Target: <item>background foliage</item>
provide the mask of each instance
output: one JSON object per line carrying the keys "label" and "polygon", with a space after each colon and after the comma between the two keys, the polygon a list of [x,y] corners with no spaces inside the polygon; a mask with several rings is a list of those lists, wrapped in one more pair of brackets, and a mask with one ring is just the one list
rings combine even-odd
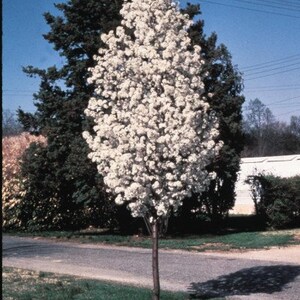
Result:
{"label": "background foliage", "polygon": [[2,135],[3,137],[8,136],[17,135],[21,133],[22,133],[23,129],[21,125],[18,121],[16,117],[15,113],[14,113],[8,109],[6,109],[2,111]]}
{"label": "background foliage", "polygon": [[[101,176],[97,175],[96,166],[87,160],[87,146],[81,135],[83,129],[88,130],[91,126],[83,113],[94,87],[87,85],[88,68],[94,65],[93,56],[102,45],[99,35],[116,27],[120,21],[119,11],[123,1],[91,0],[71,0],[66,3],[56,5],[63,15],[56,17],[46,12],[44,17],[51,30],[44,37],[64,59],[64,65],[60,68],[52,66],[45,70],[29,66],[23,70],[30,76],[40,78],[40,90],[33,96],[37,112],[33,114],[18,110],[19,119],[26,130],[34,134],[43,134],[47,139],[47,146],[33,145],[26,151],[22,165],[22,175],[28,177],[25,197],[27,205],[22,216],[24,224],[33,229],[76,228],[90,225],[99,226],[114,226],[122,224],[124,228],[136,228],[141,224],[136,220],[132,220],[124,207],[116,207],[104,190]],[[242,84],[241,75],[232,63],[232,57],[224,44],[217,45],[217,35],[214,33],[207,37],[203,32],[204,22],[200,20],[190,28],[189,34],[193,43],[202,46],[202,54],[206,61],[204,72],[210,71],[205,83],[206,95],[211,94],[210,103],[220,119],[221,140],[225,143],[220,156],[209,168],[217,173],[217,180],[213,181],[208,192],[201,199],[195,194],[192,199],[186,199],[179,215],[179,222],[187,227],[190,221],[205,217],[217,224],[234,205],[236,173],[239,169],[239,160],[243,145],[242,120],[241,107],[245,98],[241,96]],[[192,18],[200,14],[200,7],[196,5],[188,5],[184,11]]]}
{"label": "background foliage", "polygon": [[2,224],[4,229],[23,226],[20,217],[21,212],[20,210],[26,194],[25,184],[28,179],[29,178],[20,176],[20,165],[22,161],[21,157],[25,149],[29,147],[31,143],[38,143],[41,147],[45,147],[46,139],[42,136],[33,136],[28,133],[23,133],[19,135],[2,137]]}
{"label": "background foliage", "polygon": [[[217,229],[220,226],[223,219],[234,205],[235,199],[235,183],[237,179],[237,173],[239,169],[240,155],[244,145],[244,140],[242,128],[242,106],[245,100],[241,93],[243,86],[241,75],[232,62],[232,56],[224,44],[217,45],[217,34],[213,33],[207,37],[204,33],[204,21],[200,19],[190,27],[189,34],[193,44],[201,45],[202,51],[202,55],[205,60],[205,65],[202,73],[208,72],[209,75],[204,79],[205,87],[205,94],[211,107],[216,113],[219,119],[220,125],[220,134],[219,139],[223,141],[224,145],[219,156],[212,164],[209,168],[217,173],[217,178],[211,182],[208,190],[200,197],[195,193],[191,199],[186,199],[178,215],[179,220],[171,220],[170,225],[177,223],[184,224],[185,228],[176,228],[179,230],[191,229],[200,226],[203,219],[210,220]],[[201,14],[199,5],[188,5],[183,12],[188,13],[191,19]]]}
{"label": "background foliage", "polygon": [[243,124],[245,136],[245,147],[243,153],[243,157],[271,156],[280,155],[285,155],[300,154],[300,116],[292,116],[289,123],[277,121],[274,116],[271,110],[258,99],[250,100],[250,102],[246,108],[246,112]]}
{"label": "background foliage", "polygon": [[260,174],[258,175],[249,177],[247,182],[251,184],[253,199],[255,204],[256,214],[261,217],[270,227],[277,228],[284,228],[292,226],[299,227],[300,225],[300,176],[298,176],[287,178],[281,178],[276,176]]}
{"label": "background foliage", "polygon": [[47,147],[33,145],[26,151],[22,165],[22,176],[28,176],[25,199],[27,206],[23,208],[22,220],[27,227],[33,229],[55,229],[59,228],[72,229],[89,225],[102,226],[111,226],[112,219],[115,209],[103,189],[102,178],[97,175],[96,166],[87,159],[88,148],[82,137],[83,129],[89,128],[89,123],[84,116],[83,112],[92,93],[93,87],[87,85],[88,68],[94,65],[93,56],[102,45],[99,37],[101,32],[107,32],[119,23],[119,11],[122,1],[72,0],[66,3],[54,5],[60,10],[62,16],[54,16],[47,12],[44,17],[51,30],[44,37],[64,59],[64,65],[60,68],[52,66],[45,70],[29,66],[23,69],[30,77],[40,77],[40,89],[34,96],[34,103],[36,107],[36,113],[32,114],[19,110],[18,114],[21,122],[26,130],[34,134],[41,133],[47,137]]}

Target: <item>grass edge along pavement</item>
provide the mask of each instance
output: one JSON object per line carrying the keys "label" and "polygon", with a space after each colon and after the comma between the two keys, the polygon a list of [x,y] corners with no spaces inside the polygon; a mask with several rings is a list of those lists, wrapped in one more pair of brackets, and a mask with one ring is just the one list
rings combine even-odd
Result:
{"label": "grass edge along pavement", "polygon": [[[85,279],[80,277],[43,272],[38,272],[29,270],[7,267],[3,267],[2,272],[2,295],[4,300],[13,299],[23,300],[32,299],[44,299],[59,300],[72,299],[81,300],[85,299],[114,300],[124,299],[133,300],[142,300],[151,299],[152,293],[150,289],[114,283],[106,281],[101,281],[89,279]],[[162,291],[161,300],[181,300],[190,298],[188,294],[181,292],[172,292]]]}
{"label": "grass edge along pavement", "polygon": [[[282,247],[300,244],[300,229],[295,229],[291,230],[270,231],[260,232],[245,232],[217,235],[202,235],[200,236],[192,235],[180,237],[171,237],[161,238],[159,242],[160,249],[170,249],[194,251],[221,251],[242,250],[265,249],[272,247]],[[28,233],[24,232],[10,232],[6,234],[23,237],[36,237],[49,238],[58,241],[63,241],[85,243],[135,247],[151,248],[151,241],[150,237],[141,236],[108,234],[102,231],[96,230],[86,230],[73,232],[61,231]]]}

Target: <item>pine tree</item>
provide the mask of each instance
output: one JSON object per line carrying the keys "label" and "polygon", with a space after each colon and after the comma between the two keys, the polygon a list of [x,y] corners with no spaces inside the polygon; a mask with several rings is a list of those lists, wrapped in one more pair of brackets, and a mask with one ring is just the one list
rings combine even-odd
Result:
{"label": "pine tree", "polygon": [[120,21],[119,11],[123,2],[119,0],[112,1],[102,0],[71,0],[66,3],[54,5],[61,11],[62,16],[54,16],[49,13],[45,13],[44,17],[51,30],[44,37],[64,59],[63,67],[52,66],[45,70],[30,66],[23,69],[30,77],[40,77],[40,89],[34,96],[36,113],[32,114],[19,110],[19,118],[25,129],[33,133],[43,134],[47,139],[47,146],[34,145],[26,152],[22,170],[23,175],[26,180],[27,193],[23,202],[23,225],[32,228],[71,228],[93,224],[102,224],[110,220],[109,213],[112,208],[104,204],[106,197],[102,190],[101,178],[97,173],[96,166],[87,159],[87,147],[82,137],[82,130],[90,127],[83,112],[93,91],[93,86],[87,84],[88,68],[94,65],[93,57],[103,45],[99,38],[100,33],[107,32],[117,26]]}

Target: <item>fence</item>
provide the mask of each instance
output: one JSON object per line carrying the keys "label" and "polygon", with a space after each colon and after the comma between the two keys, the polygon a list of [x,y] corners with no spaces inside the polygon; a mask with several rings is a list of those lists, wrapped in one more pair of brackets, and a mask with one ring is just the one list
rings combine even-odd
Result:
{"label": "fence", "polygon": [[241,162],[239,175],[235,190],[236,190],[236,200],[234,208],[229,212],[232,214],[250,214],[254,213],[254,206],[253,201],[251,196],[250,187],[245,181],[249,175],[254,175],[259,173],[270,174],[282,177],[291,177],[300,174],[300,154],[298,155],[272,156],[270,157],[262,157],[242,158]]}

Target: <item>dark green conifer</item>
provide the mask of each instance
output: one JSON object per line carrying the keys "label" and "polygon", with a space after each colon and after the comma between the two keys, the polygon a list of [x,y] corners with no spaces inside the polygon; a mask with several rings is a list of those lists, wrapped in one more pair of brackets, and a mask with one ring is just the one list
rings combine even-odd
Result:
{"label": "dark green conifer", "polygon": [[[216,226],[234,205],[235,197],[235,183],[237,179],[237,173],[239,169],[240,155],[244,145],[244,141],[242,129],[242,105],[245,100],[241,93],[243,87],[241,75],[233,64],[231,55],[224,44],[217,45],[217,34],[213,33],[209,36],[204,35],[204,21],[200,19],[192,25],[188,32],[193,44],[200,45],[202,49],[202,56],[205,60],[205,65],[202,73],[208,72],[208,76],[204,78],[205,88],[205,94],[211,107],[216,113],[219,119],[220,125],[220,140],[224,141],[224,145],[219,156],[215,162],[211,165],[211,169],[217,173],[217,178],[211,182],[209,190],[200,197],[194,195],[192,199],[185,200],[181,212],[181,216],[186,219],[182,224],[188,224],[189,222],[199,218],[199,214],[205,214]],[[189,15],[191,19],[200,14],[200,5],[189,5],[182,11]],[[199,212],[195,214],[190,213],[191,210]]]}
{"label": "dark green conifer", "polygon": [[22,213],[23,226],[35,229],[60,228],[74,228],[89,225],[103,225],[110,222],[110,206],[102,189],[101,179],[97,174],[96,166],[87,159],[88,148],[82,137],[82,131],[89,126],[83,112],[93,92],[93,86],[87,84],[88,68],[94,65],[93,57],[101,46],[100,34],[115,28],[120,22],[119,11],[122,5],[122,1],[92,0],[70,0],[66,3],[54,5],[61,12],[61,16],[54,16],[49,13],[45,13],[44,17],[51,30],[44,37],[54,48],[64,60],[63,67],[52,66],[45,70],[30,66],[23,69],[30,77],[40,77],[40,89],[34,96],[36,111],[33,115],[19,110],[19,118],[25,128],[35,134],[43,134],[47,139],[47,146],[33,145],[26,151],[22,167],[27,193],[23,202]]}
{"label": "dark green conifer", "polygon": [[[107,225],[115,222],[115,207],[112,201],[108,201],[107,196],[103,189],[101,178],[97,173],[96,166],[87,159],[88,148],[82,137],[82,131],[90,126],[83,113],[93,92],[93,86],[87,85],[88,68],[94,65],[93,56],[102,45],[99,34],[115,28],[120,22],[119,10],[122,6],[122,0],[70,0],[66,3],[55,5],[61,12],[61,16],[56,16],[46,13],[45,18],[50,30],[44,37],[64,59],[63,67],[52,66],[45,70],[29,66],[23,70],[30,76],[40,78],[40,90],[33,96],[37,113],[31,114],[19,110],[19,118],[25,129],[35,134],[42,134],[47,137],[47,146],[33,145],[26,151],[22,168],[27,192],[21,208],[21,213],[24,226],[37,229],[82,227],[86,225]],[[243,146],[241,126],[241,107],[244,99],[240,94],[242,87],[241,75],[232,64],[230,53],[224,45],[217,45],[217,37],[215,33],[207,37],[203,31],[204,22],[200,20],[191,27],[189,33],[193,43],[201,46],[206,63],[204,72],[209,70],[209,75],[205,80],[207,94],[212,92],[213,96],[209,101],[212,107],[217,113],[220,120],[221,139],[225,145],[219,158],[212,167],[217,173],[219,179],[212,182],[210,189],[201,199],[200,203],[196,200],[197,196],[184,202],[182,216],[186,215],[191,219],[190,209],[205,208],[206,213],[214,220],[223,215],[234,205],[234,186],[239,165],[239,156]],[[185,11],[193,18],[200,13],[199,5],[188,5]],[[117,218],[124,218],[125,210],[121,209]]]}

